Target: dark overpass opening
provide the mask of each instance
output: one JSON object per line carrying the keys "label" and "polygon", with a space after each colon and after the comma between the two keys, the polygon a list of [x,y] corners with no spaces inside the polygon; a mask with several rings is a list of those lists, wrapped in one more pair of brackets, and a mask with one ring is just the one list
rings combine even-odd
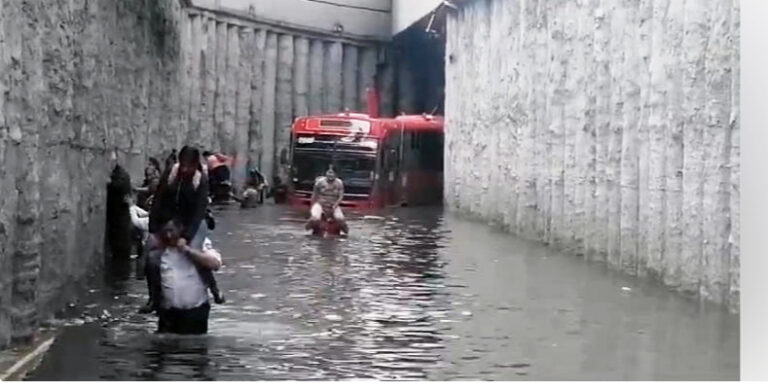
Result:
{"label": "dark overpass opening", "polygon": [[443,32],[442,23],[428,15],[393,38],[394,53],[398,67],[396,84],[398,92],[396,106],[396,113],[416,114],[429,113],[440,115],[444,115],[445,59],[445,36]]}

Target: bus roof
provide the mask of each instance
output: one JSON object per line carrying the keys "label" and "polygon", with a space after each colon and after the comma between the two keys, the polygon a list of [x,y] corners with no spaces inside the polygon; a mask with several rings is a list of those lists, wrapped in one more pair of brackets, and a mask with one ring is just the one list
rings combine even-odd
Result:
{"label": "bus roof", "polygon": [[356,132],[362,132],[370,137],[383,138],[390,131],[408,130],[414,132],[443,132],[444,120],[442,116],[422,115],[403,115],[393,118],[373,118],[363,113],[340,113],[298,117],[291,128],[293,133],[314,134],[335,134],[344,135]]}

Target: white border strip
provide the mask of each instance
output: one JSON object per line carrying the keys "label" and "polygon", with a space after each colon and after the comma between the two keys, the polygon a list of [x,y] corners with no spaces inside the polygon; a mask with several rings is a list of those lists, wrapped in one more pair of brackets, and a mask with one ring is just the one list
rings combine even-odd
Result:
{"label": "white border strip", "polygon": [[21,369],[32,361],[37,358],[43,354],[48,350],[55,340],[56,336],[52,336],[41,344],[35,349],[31,352],[26,355],[10,368],[1,375],[0,376],[0,381],[4,381],[15,374]]}
{"label": "white border strip", "polygon": [[766,305],[768,270],[768,245],[766,225],[768,221],[768,154],[766,150],[768,143],[768,73],[768,56],[766,40],[768,29],[765,18],[768,13],[768,0],[741,0],[741,113],[741,176],[741,298],[741,380],[768,380],[768,313]]}

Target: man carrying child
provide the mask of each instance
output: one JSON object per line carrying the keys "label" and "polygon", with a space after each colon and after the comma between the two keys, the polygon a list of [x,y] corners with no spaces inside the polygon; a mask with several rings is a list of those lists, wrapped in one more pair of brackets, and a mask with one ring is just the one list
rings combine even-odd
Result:
{"label": "man carrying child", "polygon": [[170,221],[163,227],[159,242],[150,251],[150,258],[160,258],[161,303],[157,309],[159,333],[191,334],[206,334],[208,330],[208,321],[210,310],[208,295],[209,284],[203,280],[201,270],[205,270],[210,272],[218,270],[221,265],[221,254],[213,248],[209,238],[203,238],[202,249],[192,248],[182,236],[183,226],[175,221]]}
{"label": "man carrying child", "polygon": [[[207,293],[209,288],[216,303],[224,303],[212,272],[221,265],[220,255],[211,247],[206,220],[208,201],[208,175],[202,164],[199,150],[193,147],[185,147],[179,152],[178,162],[167,167],[161,178],[149,216],[149,226],[147,274],[150,296],[149,309],[157,312],[160,319],[159,332],[196,333],[207,332],[207,315],[210,308]],[[205,314],[205,330],[198,325]],[[201,286],[205,288],[203,296],[200,292]]]}

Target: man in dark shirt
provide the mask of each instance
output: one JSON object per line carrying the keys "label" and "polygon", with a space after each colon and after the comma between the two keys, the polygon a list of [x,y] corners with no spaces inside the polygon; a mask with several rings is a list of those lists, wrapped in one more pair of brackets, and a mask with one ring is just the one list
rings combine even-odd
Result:
{"label": "man in dark shirt", "polygon": [[192,246],[192,241],[205,218],[208,201],[208,178],[202,167],[199,149],[192,147],[185,147],[179,152],[178,163],[168,166],[162,176],[150,213],[149,233],[157,234],[167,222],[175,218],[186,227],[182,235]]}

